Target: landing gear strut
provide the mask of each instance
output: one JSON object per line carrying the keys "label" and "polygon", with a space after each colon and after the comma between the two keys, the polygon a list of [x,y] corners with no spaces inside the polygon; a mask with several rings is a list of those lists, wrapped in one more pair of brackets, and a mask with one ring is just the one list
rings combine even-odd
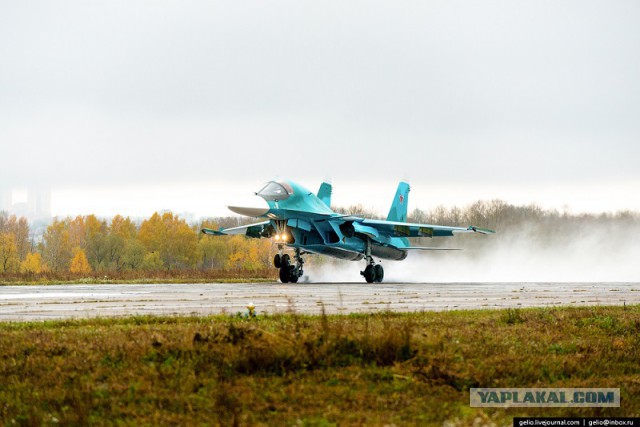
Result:
{"label": "landing gear strut", "polygon": [[297,283],[299,278],[303,275],[303,267],[304,261],[300,249],[296,247],[294,257],[295,265],[291,265],[291,260],[289,254],[282,254],[284,255],[277,254],[274,258],[274,265],[281,270],[279,272],[279,277],[282,283]]}
{"label": "landing gear strut", "polygon": [[384,270],[381,264],[376,264],[371,254],[371,240],[367,239],[366,243],[365,254],[365,258],[367,265],[364,271],[361,271],[361,274],[365,279],[367,283],[381,283],[384,278]]}

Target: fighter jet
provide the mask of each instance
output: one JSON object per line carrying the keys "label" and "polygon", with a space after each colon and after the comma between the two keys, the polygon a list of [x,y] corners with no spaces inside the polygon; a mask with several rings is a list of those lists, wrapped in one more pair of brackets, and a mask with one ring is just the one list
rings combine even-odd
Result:
{"label": "fighter jet", "polygon": [[[229,210],[242,215],[257,218],[266,218],[261,222],[243,226],[216,230],[204,228],[203,233],[214,236],[242,234],[252,238],[272,238],[279,251],[274,257],[273,264],[279,271],[279,278],[284,283],[296,283],[303,274],[304,255],[309,253],[329,256],[345,260],[358,261],[365,259],[366,265],[361,274],[368,283],[381,283],[384,277],[384,269],[375,259],[403,261],[411,250],[452,250],[441,248],[413,246],[408,238],[413,237],[431,238],[452,236],[456,233],[470,233],[491,234],[495,231],[472,226],[458,227],[411,223],[407,222],[407,208],[410,185],[402,180],[399,184],[386,221],[336,213],[331,208],[332,184],[323,181],[316,195],[293,181],[269,181],[256,195],[265,200],[268,207],[256,208],[229,206]],[[292,256],[285,252],[285,248],[293,249]]]}

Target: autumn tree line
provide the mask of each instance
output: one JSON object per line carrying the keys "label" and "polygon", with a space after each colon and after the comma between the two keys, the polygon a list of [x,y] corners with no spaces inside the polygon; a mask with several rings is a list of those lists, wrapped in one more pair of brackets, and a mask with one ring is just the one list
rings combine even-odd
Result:
{"label": "autumn tree line", "polygon": [[[148,219],[137,221],[118,215],[108,220],[91,215],[70,218],[54,219],[40,236],[32,235],[26,218],[18,218],[2,212],[0,216],[0,275],[37,275],[43,273],[70,273],[76,275],[107,274],[130,272],[151,275],[158,272],[239,271],[252,273],[270,271],[275,249],[269,239],[254,239],[241,236],[209,237],[200,233],[200,229],[236,226],[251,220],[232,217],[213,218],[191,224],[171,212],[155,213]],[[471,224],[497,230],[498,234],[488,239],[465,239],[465,245],[487,245],[525,231],[535,244],[560,244],[573,236],[605,230],[606,240],[624,239],[640,231],[640,214],[636,212],[620,212],[612,214],[573,214],[543,209],[536,205],[518,206],[499,200],[477,202],[463,208],[440,206],[428,211],[416,209],[409,214],[409,222],[466,226]],[[381,217],[359,205],[335,210],[342,212],[367,217]],[[445,244],[449,239],[434,239],[433,245]]]}
{"label": "autumn tree line", "polygon": [[[139,223],[118,215],[109,220],[99,218],[94,215],[80,216],[73,218],[54,219],[40,238],[30,235],[28,222],[23,218],[0,213],[0,273],[38,274],[42,272],[88,274],[95,272],[203,270],[220,269],[255,271],[270,266],[271,244],[268,240],[250,239],[240,236],[209,238],[199,232],[202,227],[218,228],[219,222],[208,220],[191,225],[177,215],[170,212],[156,213]],[[227,217],[220,222],[234,221]]]}

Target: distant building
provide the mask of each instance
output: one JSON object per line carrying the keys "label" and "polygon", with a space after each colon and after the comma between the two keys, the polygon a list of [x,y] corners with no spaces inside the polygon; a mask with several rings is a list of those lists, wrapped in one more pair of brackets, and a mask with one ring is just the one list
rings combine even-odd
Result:
{"label": "distant building", "polygon": [[13,203],[12,202],[12,189],[0,188],[0,211],[5,211],[9,212],[12,208]]}
{"label": "distant building", "polygon": [[13,193],[13,189],[0,188],[0,211],[5,211],[12,215],[20,217],[25,217],[30,221],[34,221],[51,218],[51,189],[35,188],[29,188],[27,195],[27,201],[14,203]]}
{"label": "distant building", "polygon": [[30,221],[36,219],[31,216],[28,208],[28,204],[23,202],[19,202],[21,203],[14,203],[9,213],[18,217],[25,217]]}
{"label": "distant building", "polygon": [[31,188],[28,193],[28,214],[29,218],[34,220],[47,218],[51,217],[51,189]]}

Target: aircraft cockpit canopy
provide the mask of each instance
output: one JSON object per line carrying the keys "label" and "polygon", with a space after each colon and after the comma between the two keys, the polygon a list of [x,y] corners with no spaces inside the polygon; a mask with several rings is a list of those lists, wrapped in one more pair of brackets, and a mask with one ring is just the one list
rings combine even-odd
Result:
{"label": "aircraft cockpit canopy", "polygon": [[293,192],[293,188],[289,184],[285,182],[279,182],[271,181],[264,186],[260,191],[256,193],[259,196],[268,201],[280,201],[288,199]]}

